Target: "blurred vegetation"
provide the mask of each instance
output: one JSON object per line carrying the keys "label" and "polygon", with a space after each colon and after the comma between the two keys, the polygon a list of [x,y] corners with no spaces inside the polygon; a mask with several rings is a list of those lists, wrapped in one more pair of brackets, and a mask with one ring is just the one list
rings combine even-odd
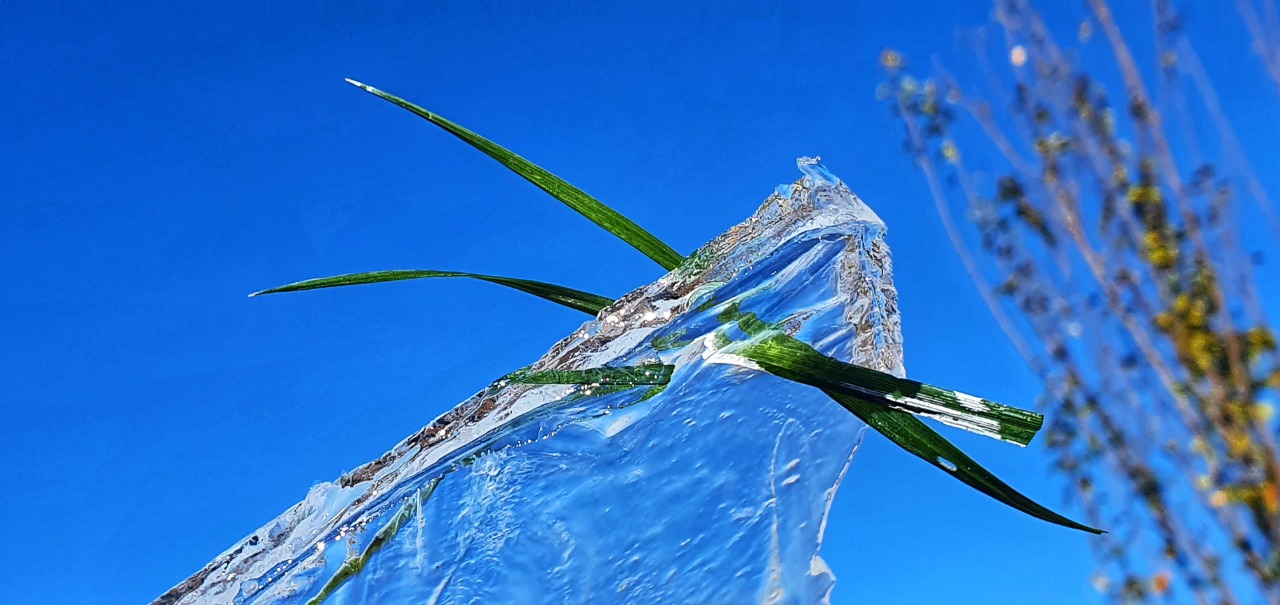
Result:
{"label": "blurred vegetation", "polygon": [[[1273,254],[1280,239],[1280,221],[1220,102],[1174,2],[1151,0],[1146,23],[1117,23],[1106,0],[1090,0],[1078,23],[1047,23],[1026,0],[997,0],[994,25],[968,34],[976,76],[961,82],[936,59],[922,77],[893,49],[880,55],[887,77],[879,93],[906,128],[906,148],[921,170],[952,242],[1003,331],[1045,386],[1042,404],[1050,420],[1043,440],[1070,486],[1068,496],[1094,524],[1112,532],[1094,541],[1100,565],[1093,586],[1118,602],[1280,603],[1280,473],[1273,405],[1280,383],[1275,324],[1268,321],[1256,289],[1257,250],[1245,250],[1242,234],[1263,241]],[[1271,0],[1221,2],[1212,18],[1239,19],[1251,40],[1210,40],[1224,54],[1239,46],[1236,72],[1255,70],[1280,88],[1280,16]],[[1140,64],[1125,35],[1155,43],[1154,59]]]}

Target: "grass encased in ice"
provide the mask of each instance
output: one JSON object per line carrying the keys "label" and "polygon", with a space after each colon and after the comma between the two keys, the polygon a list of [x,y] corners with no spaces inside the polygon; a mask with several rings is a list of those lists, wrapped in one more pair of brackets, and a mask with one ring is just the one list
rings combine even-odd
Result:
{"label": "grass encased in ice", "polygon": [[[823,355],[806,344],[780,333],[747,343],[737,353],[774,375],[822,389],[824,393],[900,447],[981,492],[1017,510],[1051,523],[1094,533],[1102,533],[1053,512],[1008,486],[912,414],[926,415],[955,426],[1025,446],[1043,423],[1041,415],[856,366]],[[494,159],[670,270],[682,264],[684,257],[629,219],[544,169],[481,136],[419,106],[359,82],[347,81],[425,119]],[[560,286],[522,279],[455,272],[403,270],[353,274],[303,281],[255,293],[260,294],[433,277],[466,277],[502,284],[596,316],[612,299]],[[636,368],[600,368],[584,370],[519,371],[508,376],[508,381],[532,384],[607,384],[616,386],[663,385],[670,377],[670,366],[643,366]],[[737,322],[746,332],[757,334],[768,328],[753,315],[733,313],[723,319]]]}
{"label": "grass encased in ice", "polygon": [[436,477],[414,493],[390,521],[387,525],[383,526],[360,555],[346,560],[315,596],[307,601],[305,605],[320,605],[330,597],[338,588],[361,572],[375,554],[384,548],[432,495],[442,479]]}
{"label": "grass encased in ice", "polygon": [[1043,424],[1043,417],[1035,413],[950,390],[847,363],[826,356],[804,343],[784,334],[774,334],[750,345],[739,354],[755,362],[763,369],[777,376],[833,392],[861,399],[868,399],[883,406],[930,418],[953,427],[1023,446],[1027,445]]}

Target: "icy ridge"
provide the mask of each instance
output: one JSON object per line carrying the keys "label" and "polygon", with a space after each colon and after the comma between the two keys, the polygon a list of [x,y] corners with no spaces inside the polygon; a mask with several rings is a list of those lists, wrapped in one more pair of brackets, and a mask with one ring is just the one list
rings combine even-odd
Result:
{"label": "icy ridge", "polygon": [[[338,603],[509,601],[560,603],[596,600],[657,603],[704,598],[717,602],[824,602],[835,579],[818,554],[830,504],[864,426],[816,390],[745,369],[712,363],[727,308],[752,312],[832,356],[903,376],[899,321],[884,222],[814,158],[797,161],[805,177],[771,195],[753,216],[700,248],[677,270],[624,296],[550,349],[531,369],[579,369],[663,361],[677,367],[666,389],[604,389],[587,386],[540,386],[494,383],[381,456],[331,483],[319,484],[300,502],[158,599],[156,603],[306,603],[383,533],[391,536],[366,566],[332,593]],[[384,532],[392,521],[403,523],[396,532]]]}

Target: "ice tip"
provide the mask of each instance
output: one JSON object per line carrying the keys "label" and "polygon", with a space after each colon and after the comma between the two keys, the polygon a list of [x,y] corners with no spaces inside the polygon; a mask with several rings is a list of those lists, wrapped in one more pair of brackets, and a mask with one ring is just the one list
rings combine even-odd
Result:
{"label": "ice tip", "polygon": [[822,163],[822,158],[819,156],[802,156],[796,159],[796,164],[799,170],[816,184],[821,183],[834,186],[840,182],[839,178],[829,171]]}

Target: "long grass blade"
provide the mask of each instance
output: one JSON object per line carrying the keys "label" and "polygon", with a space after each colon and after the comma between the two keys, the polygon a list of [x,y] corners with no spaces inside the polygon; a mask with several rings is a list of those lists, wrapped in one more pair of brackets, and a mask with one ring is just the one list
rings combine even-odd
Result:
{"label": "long grass blade", "polygon": [[683,262],[685,258],[652,234],[621,214],[574,186],[544,169],[499,145],[441,116],[403,99],[352,79],[346,79],[347,82],[415,114],[427,120],[489,156],[595,223],[634,247],[668,270],[672,270]]}
{"label": "long grass blade", "polygon": [[934,419],[947,425],[1019,445],[1025,447],[1043,425],[1043,415],[979,398],[840,361],[824,355],[803,342],[783,334],[775,334],[748,346],[739,354],[755,362],[768,372],[787,379],[866,400],[891,408]]}
{"label": "long grass blade", "polygon": [[673,373],[675,366],[663,364],[644,364],[637,366],[615,367],[604,367],[574,370],[549,370],[537,371],[521,370],[503,378],[508,382],[520,384],[545,384],[619,386],[664,385],[668,384]]}
{"label": "long grass blade", "polygon": [[903,449],[951,475],[955,478],[1000,502],[1029,515],[1054,524],[1101,535],[1101,530],[1078,523],[1035,502],[999,479],[939,434],[909,413],[881,406],[852,395],[827,390],[830,397]]}
{"label": "long grass blade", "polygon": [[594,316],[601,310],[613,303],[612,299],[570,288],[537,281],[506,277],[460,272],[425,270],[389,270],[361,273],[347,274],[301,281],[253,293],[250,297],[268,294],[344,286],[428,278],[471,278],[510,287]]}
{"label": "long grass blade", "polygon": [[[824,393],[900,447],[983,493],[1010,507],[1047,522],[1097,534],[1100,530],[1073,521],[1035,502],[999,479],[911,413],[897,407],[912,387],[894,381],[913,383],[886,374],[892,381],[859,372],[849,373],[846,364],[828,358],[797,339],[783,334],[774,334],[741,348],[736,354],[783,378],[822,388]],[[751,314],[735,314],[741,328],[749,334],[761,334],[762,323]],[[896,390],[898,402],[889,398]],[[876,379],[866,382],[868,376]],[[1023,415],[1033,413],[1020,411]]]}

